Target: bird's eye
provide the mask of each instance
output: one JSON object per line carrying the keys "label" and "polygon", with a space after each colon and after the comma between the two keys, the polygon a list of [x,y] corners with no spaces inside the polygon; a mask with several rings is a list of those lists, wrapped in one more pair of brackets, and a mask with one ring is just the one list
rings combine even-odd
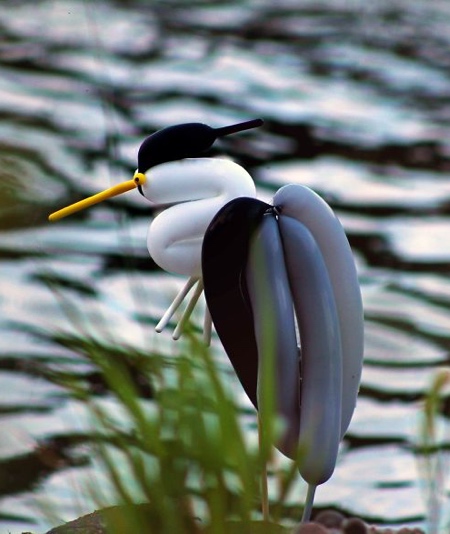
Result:
{"label": "bird's eye", "polygon": [[133,179],[139,192],[142,196],[145,196],[142,187],[145,183],[147,179],[146,175],[143,173],[136,171],[134,175]]}

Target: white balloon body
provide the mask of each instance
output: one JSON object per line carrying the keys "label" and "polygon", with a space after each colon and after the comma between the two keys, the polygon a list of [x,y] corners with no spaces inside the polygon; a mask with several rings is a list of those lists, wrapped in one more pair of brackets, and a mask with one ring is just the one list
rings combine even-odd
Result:
{"label": "white balloon body", "polygon": [[303,224],[308,228],[319,247],[326,265],[332,286],[339,320],[342,355],[342,392],[341,415],[341,438],[345,434],[353,414],[359,388],[362,369],[364,338],[363,307],[357,274],[350,246],[344,231],[338,219],[325,201],[310,189],[304,186],[296,185],[288,185],[281,188],[274,196],[273,203],[278,209],[281,214],[294,218]]}
{"label": "white balloon body", "polygon": [[252,178],[241,166],[229,160],[210,158],[190,158],[157,165],[147,172],[147,181],[142,187],[145,198],[159,205],[163,204],[180,203],[166,209],[152,221],[148,233],[147,244],[150,255],[157,264],[166,271],[188,276],[201,277],[201,249],[205,232],[214,215],[229,201],[238,197],[256,197],[256,190]]}

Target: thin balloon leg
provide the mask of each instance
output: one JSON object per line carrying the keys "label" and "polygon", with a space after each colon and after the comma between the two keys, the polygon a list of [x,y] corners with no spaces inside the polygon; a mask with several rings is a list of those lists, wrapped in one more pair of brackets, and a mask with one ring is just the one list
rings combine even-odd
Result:
{"label": "thin balloon leg", "polygon": [[165,328],[172,317],[181,304],[184,299],[191,289],[199,279],[198,277],[190,277],[183,288],[179,292],[155,328],[156,332],[160,333]]}
{"label": "thin balloon leg", "polygon": [[179,339],[184,329],[186,323],[189,319],[196,304],[200,296],[203,291],[203,283],[201,279],[199,279],[197,285],[193,294],[184,312],[173,333],[172,338],[175,340]]}
{"label": "thin balloon leg", "polygon": [[[264,521],[269,522],[269,502],[268,493],[267,470],[267,466],[265,462],[262,467],[261,478],[261,500],[262,512]],[[258,432],[259,446],[261,451],[262,443],[262,423],[260,417],[258,413]]]}
{"label": "thin balloon leg", "polygon": [[315,494],[316,486],[311,484],[308,485],[306,500],[305,501],[303,513],[301,521],[302,523],[307,522],[310,520]]}
{"label": "thin balloon leg", "polygon": [[205,308],[205,315],[204,319],[203,336],[204,342],[207,347],[209,347],[211,342],[212,320],[210,312],[208,307],[206,303]]}

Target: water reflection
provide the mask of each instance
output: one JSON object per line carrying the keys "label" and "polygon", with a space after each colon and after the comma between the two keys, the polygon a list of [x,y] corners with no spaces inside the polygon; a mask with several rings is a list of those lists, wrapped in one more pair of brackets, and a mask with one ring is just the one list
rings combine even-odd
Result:
{"label": "water reflection", "polygon": [[[47,212],[132,176],[139,140],[161,126],[193,120],[221,126],[257,115],[266,119],[264,131],[223,140],[218,149],[232,155],[256,177],[261,198],[268,198],[280,183],[301,182],[319,191],[334,205],[347,230],[358,261],[367,319],[366,361],[360,400],[334,478],[318,492],[318,505],[331,506],[381,522],[418,521],[424,513],[412,451],[418,439],[416,419],[420,400],[434,370],[448,363],[450,286],[447,277],[450,262],[449,227],[450,188],[446,175],[450,167],[450,64],[449,3],[444,1],[382,1],[365,6],[344,2],[280,1],[211,2],[141,1],[91,3],[81,0],[40,2],[3,0],[0,10],[0,177],[2,188],[0,199],[0,391],[0,418],[4,435],[17,437],[12,445],[0,438],[0,471],[5,473],[0,509],[2,527],[13,532],[29,529],[38,516],[33,496],[50,498],[66,520],[92,508],[92,503],[70,504],[82,479],[94,476],[96,465],[86,465],[79,447],[88,442],[88,414],[55,383],[54,367],[70,372],[101,397],[106,389],[95,369],[84,361],[74,340],[81,330],[100,342],[111,341],[139,350],[172,353],[169,336],[155,336],[151,327],[182,281],[159,273],[146,252],[145,235],[151,214],[138,195],[128,194],[51,227],[46,222]],[[219,362],[227,369],[219,344],[213,344]],[[151,392],[137,375],[144,396]]]}

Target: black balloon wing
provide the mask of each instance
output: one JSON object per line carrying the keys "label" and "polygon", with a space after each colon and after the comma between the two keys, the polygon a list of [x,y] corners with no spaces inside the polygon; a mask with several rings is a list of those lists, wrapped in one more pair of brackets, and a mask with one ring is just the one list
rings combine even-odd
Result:
{"label": "black balloon wing", "polygon": [[202,268],[205,296],[216,331],[244,389],[253,404],[257,408],[258,352],[254,329],[254,322],[248,295],[245,272],[251,237],[260,224],[265,213],[273,208],[270,205],[254,198],[240,197],[229,202],[217,213],[205,233],[202,252]]}

